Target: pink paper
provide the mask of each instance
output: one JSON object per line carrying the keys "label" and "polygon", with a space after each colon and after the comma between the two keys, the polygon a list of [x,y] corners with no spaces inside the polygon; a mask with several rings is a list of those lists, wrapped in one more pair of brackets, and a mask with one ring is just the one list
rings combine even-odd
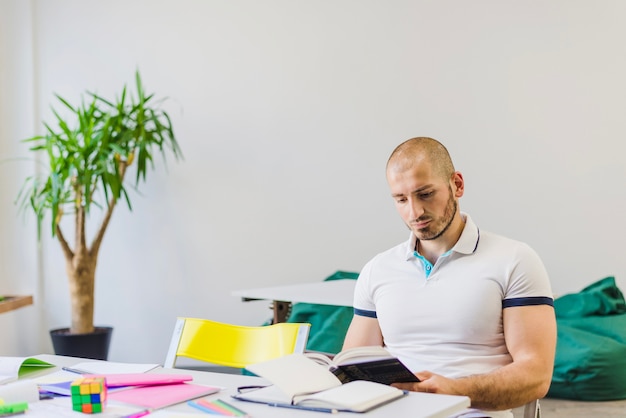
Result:
{"label": "pink paper", "polygon": [[152,409],[157,409],[184,402],[204,396],[219,392],[220,388],[186,383],[177,384],[139,387],[110,393],[108,399],[116,401]]}

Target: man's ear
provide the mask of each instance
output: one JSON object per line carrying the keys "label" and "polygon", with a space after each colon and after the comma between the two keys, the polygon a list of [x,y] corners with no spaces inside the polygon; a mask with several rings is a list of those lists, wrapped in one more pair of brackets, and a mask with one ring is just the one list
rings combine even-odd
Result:
{"label": "man's ear", "polygon": [[464,182],[463,175],[459,172],[458,171],[453,173],[451,180],[451,186],[455,197],[458,198],[462,197],[464,193]]}

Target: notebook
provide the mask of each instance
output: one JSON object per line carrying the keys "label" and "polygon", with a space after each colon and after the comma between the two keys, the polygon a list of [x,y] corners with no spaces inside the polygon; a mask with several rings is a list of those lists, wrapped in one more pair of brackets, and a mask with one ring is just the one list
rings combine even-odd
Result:
{"label": "notebook", "polygon": [[163,408],[180,403],[219,392],[220,388],[216,387],[187,383],[176,384],[138,387],[114,392],[110,393],[108,397],[109,401],[116,401],[151,409],[158,409]]}

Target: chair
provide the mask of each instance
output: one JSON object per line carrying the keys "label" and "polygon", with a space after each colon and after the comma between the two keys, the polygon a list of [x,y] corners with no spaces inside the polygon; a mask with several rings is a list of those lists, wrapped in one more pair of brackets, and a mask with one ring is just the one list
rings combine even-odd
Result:
{"label": "chair", "polygon": [[523,418],[539,418],[541,417],[540,408],[540,404],[538,399],[535,400],[528,403],[524,406]]}
{"label": "chair", "polygon": [[166,368],[175,368],[178,357],[183,357],[223,366],[243,369],[248,365],[290,354],[304,352],[308,338],[310,323],[281,323],[265,326],[242,326],[229,324],[202,319],[178,317],[164,364]]}

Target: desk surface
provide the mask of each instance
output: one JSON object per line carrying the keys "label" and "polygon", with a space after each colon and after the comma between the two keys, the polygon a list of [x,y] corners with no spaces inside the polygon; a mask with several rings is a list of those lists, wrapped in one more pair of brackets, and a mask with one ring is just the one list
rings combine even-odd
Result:
{"label": "desk surface", "polygon": [[244,301],[253,300],[274,300],[290,302],[300,302],[329,305],[346,306],[353,306],[353,297],[356,280],[346,279],[341,280],[334,280],[310,283],[306,283],[249,289],[233,291],[232,294],[241,297]]}
{"label": "desk surface", "polygon": [[[171,369],[157,368],[151,373],[182,373],[192,375],[195,383],[221,387],[223,388],[218,394],[207,396],[207,400],[220,398],[236,406],[256,418],[270,417],[275,418],[324,418],[326,414],[316,412],[272,407],[265,405],[239,401],[229,397],[235,393],[237,387],[249,385],[266,385],[267,381],[259,377],[178,369]],[[365,413],[357,415],[369,418],[409,417],[416,418],[445,418],[454,413],[464,410],[469,404],[469,398],[461,396],[453,396],[411,392],[409,395]],[[78,363],[90,360],[50,355],[39,355],[35,357],[58,366],[27,376],[33,378],[57,371],[63,366],[70,367]],[[180,404],[163,410],[165,411],[193,413],[200,417],[207,414],[197,414],[197,410],[185,404]],[[86,415],[69,411],[69,398],[68,403],[68,416],[84,417]],[[356,418],[354,413],[340,413],[332,415]],[[28,413],[34,417],[43,416],[36,414],[35,408]],[[102,418],[112,416],[109,414],[97,414]]]}

